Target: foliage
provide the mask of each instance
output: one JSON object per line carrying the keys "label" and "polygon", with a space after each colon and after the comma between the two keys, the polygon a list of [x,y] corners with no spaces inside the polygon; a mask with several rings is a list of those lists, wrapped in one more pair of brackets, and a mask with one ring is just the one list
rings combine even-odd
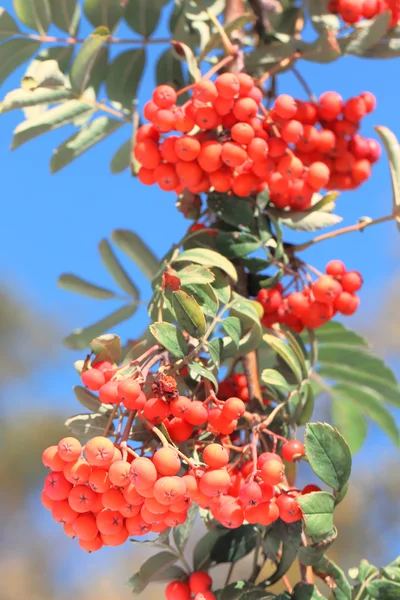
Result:
{"label": "foliage", "polygon": [[[104,458],[90,449],[104,439],[125,470],[123,485],[117,485],[111,462],[103,465],[120,497],[131,487],[141,498],[139,522],[121,512],[131,510],[135,504],[123,496],[127,506],[120,506],[121,542],[148,532],[160,533],[156,539],[141,542],[159,547],[128,583],[137,594],[153,581],[173,581],[189,594],[197,594],[188,576],[253,554],[253,567],[247,579],[230,583],[210,596],[220,600],[309,600],[322,597],[314,576],[327,583],[335,600],[400,598],[400,564],[398,559],[380,570],[363,560],[358,569],[351,569],[352,586],[341,569],[325,554],[338,536],[334,525],[334,507],[346,497],[353,455],[366,440],[367,419],[374,421],[398,446],[400,436],[390,407],[400,407],[400,391],[392,370],[374,354],[364,339],[332,319],[334,313],[353,314],[357,301],[361,275],[329,262],[326,278],[298,254],[318,242],[392,219],[399,222],[400,147],[394,134],[382,126],[376,128],[388,154],[393,191],[392,213],[375,221],[364,217],[355,226],[323,234],[297,246],[285,242],[285,227],[308,233],[338,224],[342,218],[334,212],[337,193],[327,187],[327,195],[313,194],[308,206],[280,206],[272,183],[245,193],[192,191],[189,184],[179,191],[178,209],[195,223],[160,261],[136,233],[124,228],[113,232],[99,244],[100,259],[118,288],[117,291],[69,273],[60,276],[59,285],[65,289],[98,300],[122,300],[122,305],[93,325],[75,330],[63,342],[69,348],[89,352],[75,367],[84,384],[73,389],[79,403],[90,412],[71,417],[65,424],[87,444],[61,440],[56,457],[69,464],[68,453],[77,446],[77,457],[83,453],[91,468]],[[155,68],[157,85],[170,84],[178,92],[176,112],[201,78],[209,79],[224,68],[235,75],[244,68],[264,95],[270,95],[264,83],[289,67],[303,82],[294,65],[301,59],[325,64],[348,54],[368,59],[399,56],[399,28],[394,7],[343,28],[325,0],[309,0],[307,3],[247,1],[245,9],[228,0],[14,0],[15,18],[0,7],[0,83],[17,68],[30,61],[19,88],[5,94],[0,112],[23,110],[25,119],[14,129],[12,149],[57,128],[73,125],[77,130],[55,150],[49,167],[54,174],[124,126],[127,138],[111,159],[111,172],[140,175],[139,136],[143,134],[137,97],[142,78],[147,73],[148,44],[160,44],[162,50]],[[124,345],[116,334],[105,334],[120,323],[133,317],[142,301],[141,293],[119,256],[132,261],[153,286],[148,309],[151,324],[137,341]],[[161,479],[195,480],[196,492],[184,485],[182,511],[162,509],[161,493],[156,516],[144,502]],[[158,466],[151,484],[140,485],[134,462],[150,456],[155,465],[157,449],[171,450],[179,464],[172,477]],[[66,478],[67,496],[56,496],[58,467],[45,479],[45,497],[74,506],[68,485],[74,491],[78,480]],[[326,488],[299,489],[295,486],[299,460],[307,463]],[[332,424],[312,422],[315,401],[322,394],[331,398]],[[191,562],[184,554],[198,510],[208,532],[197,542]],[[328,307],[317,321],[294,312],[293,300]],[[265,122],[277,138],[285,118],[280,116],[276,97],[273,111],[263,108]],[[96,550],[104,544],[117,545],[116,537],[98,528],[94,547],[79,535],[83,549]],[[214,472],[230,481],[207,495],[206,474]],[[292,588],[284,575],[298,558],[303,579]],[[347,147],[357,143],[350,118],[337,119],[344,128]],[[224,451],[228,461],[213,465],[207,451]],[[254,483],[261,497],[246,504],[246,490]],[[356,303],[353,311],[336,301],[344,292]],[[315,40],[302,39],[305,24],[309,20],[315,31]],[[284,581],[287,590],[280,595],[269,591],[274,582]],[[311,106],[320,111],[319,124],[329,120],[311,93]],[[154,37],[168,16],[168,37]],[[117,37],[119,26],[132,32],[127,40]],[[299,426],[305,426],[304,445],[296,441]],[[87,36],[77,37],[86,21],[91,29]],[[227,125],[218,131],[218,139],[231,135]],[[179,401],[186,403],[185,413],[174,412]],[[59,516],[53,505],[53,517],[64,523],[64,515]],[[103,503],[102,514],[113,506]]]}

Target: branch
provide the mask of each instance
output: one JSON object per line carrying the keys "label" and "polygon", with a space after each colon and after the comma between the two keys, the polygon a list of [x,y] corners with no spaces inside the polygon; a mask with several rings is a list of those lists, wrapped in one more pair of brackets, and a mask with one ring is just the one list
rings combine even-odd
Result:
{"label": "branch", "polygon": [[343,228],[335,231],[320,235],[309,241],[299,245],[295,245],[293,248],[294,252],[302,251],[307,249],[315,244],[323,241],[329,239],[334,238],[341,235],[357,231],[362,231],[368,227],[374,225],[389,221],[395,219],[400,220],[400,214],[396,212],[395,213],[378,218],[374,220],[367,221],[362,221],[354,225]]}

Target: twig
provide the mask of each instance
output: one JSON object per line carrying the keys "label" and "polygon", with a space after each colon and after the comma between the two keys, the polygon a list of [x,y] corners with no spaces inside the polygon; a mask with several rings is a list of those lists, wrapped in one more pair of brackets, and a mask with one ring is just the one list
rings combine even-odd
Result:
{"label": "twig", "polygon": [[369,221],[363,221],[354,225],[343,228],[335,231],[320,235],[309,241],[299,245],[295,245],[293,249],[296,252],[305,250],[317,243],[345,234],[357,231],[362,231],[368,227],[374,225],[386,222],[391,220],[400,218],[400,213],[394,213]]}
{"label": "twig", "polygon": [[119,408],[120,404],[116,404],[118,405],[115,405],[112,412],[111,413],[108,421],[104,431],[104,437],[107,437],[116,414]]}
{"label": "twig", "polygon": [[234,567],[235,563],[233,561],[230,565],[225,582],[225,588],[229,583],[230,579],[233,572]]}
{"label": "twig", "polygon": [[300,51],[295,53],[283,59],[268,71],[261,76],[257,81],[258,85],[264,84],[267,79],[287,66],[291,63],[297,60],[301,55]]}
{"label": "twig", "polygon": [[292,65],[291,70],[303,88],[306,92],[312,102],[315,103],[317,102],[317,99],[310,87],[304,78],[298,70],[293,66]]}
{"label": "twig", "polygon": [[221,38],[224,49],[227,55],[234,56],[236,52],[234,47],[223,27],[215,15],[202,4],[201,0],[193,0],[196,5],[204,12],[206,13],[209,19],[214,25],[218,31]]}

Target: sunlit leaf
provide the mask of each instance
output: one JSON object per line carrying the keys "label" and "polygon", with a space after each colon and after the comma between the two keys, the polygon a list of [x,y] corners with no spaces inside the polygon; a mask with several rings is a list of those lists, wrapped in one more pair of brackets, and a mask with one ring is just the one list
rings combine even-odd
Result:
{"label": "sunlit leaf", "polygon": [[131,296],[136,299],[139,297],[139,292],[136,286],[132,281],[125,269],[122,266],[116,257],[112,248],[108,241],[104,239],[99,243],[99,249],[102,261],[119,287]]}
{"label": "sunlit leaf", "polygon": [[0,45],[0,84],[2,84],[6,78],[29,59],[33,56],[40,46],[40,42],[25,38],[14,38],[16,39],[11,39],[4,42]]}
{"label": "sunlit leaf", "polygon": [[80,94],[85,90],[97,57],[102,47],[107,40],[110,34],[109,30],[105,27],[98,27],[85,41],[78,53],[72,65],[70,72],[70,81],[73,90]]}
{"label": "sunlit leaf", "polygon": [[98,286],[72,274],[62,274],[58,280],[58,285],[62,288],[79,294],[98,299],[109,299],[117,297],[114,292],[105,288]]}
{"label": "sunlit leaf", "polygon": [[47,33],[51,20],[51,13],[49,0],[13,0],[13,4],[16,15],[21,22],[28,27],[39,32],[43,35]]}
{"label": "sunlit leaf", "polygon": [[187,344],[180,330],[176,328],[173,324],[164,322],[157,322],[152,324],[151,324],[149,328],[152,334],[159,344],[163,346],[174,356],[178,358],[183,358],[188,354]]}
{"label": "sunlit leaf", "polygon": [[159,270],[160,262],[153,253],[138,235],[131,231],[123,229],[118,229],[112,232],[112,239],[117,246],[132,260],[151,282]]}
{"label": "sunlit leaf", "polygon": [[351,454],[347,443],[337,430],[327,423],[308,423],[306,427],[305,443],[306,453],[310,466],[318,477],[328,485],[338,492],[342,489],[347,482],[350,476],[352,461]]}

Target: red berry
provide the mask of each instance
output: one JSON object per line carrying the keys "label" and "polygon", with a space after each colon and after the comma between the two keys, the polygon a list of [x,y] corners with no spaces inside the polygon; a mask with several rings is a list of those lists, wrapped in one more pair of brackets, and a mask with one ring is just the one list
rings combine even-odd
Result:
{"label": "red berry", "polygon": [[342,276],[341,283],[344,291],[349,292],[356,292],[362,287],[363,281],[362,277],[360,273],[356,271],[349,271]]}
{"label": "red berry", "polygon": [[284,459],[290,462],[293,462],[297,460],[305,454],[305,448],[303,443],[297,440],[291,440],[287,442],[282,446],[282,455]]}
{"label": "red berry", "polygon": [[105,384],[106,380],[104,374],[100,371],[96,369],[89,369],[84,372],[81,377],[83,385],[92,391],[97,391]]}
{"label": "red berry", "polygon": [[207,445],[203,452],[203,459],[206,464],[210,467],[216,469],[224,467],[229,463],[229,452],[222,446],[219,444],[214,443]]}

